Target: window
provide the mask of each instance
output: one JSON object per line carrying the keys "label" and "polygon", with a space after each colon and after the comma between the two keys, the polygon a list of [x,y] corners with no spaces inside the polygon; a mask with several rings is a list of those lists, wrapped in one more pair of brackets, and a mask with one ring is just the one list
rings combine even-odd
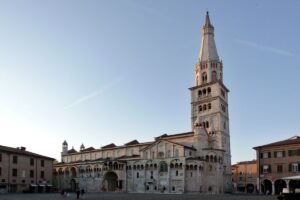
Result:
{"label": "window", "polygon": [[209,86],[207,89],[208,94],[212,93],[211,92],[211,88]]}
{"label": "window", "polygon": [[152,159],[154,159],[155,152],[153,150],[152,155]]}
{"label": "window", "polygon": [[211,103],[208,103],[208,109],[211,109]]}
{"label": "window", "polygon": [[139,172],[137,172],[136,177],[137,178],[139,178]]}
{"label": "window", "polygon": [[44,167],[44,160],[41,160],[41,167]]}
{"label": "window", "polygon": [[202,91],[200,89],[198,92],[198,96],[201,97],[202,95]]}
{"label": "window", "polygon": [[221,94],[225,99],[225,93],[223,89],[221,89]]}
{"label": "window", "polygon": [[171,150],[168,150],[167,153],[167,157],[171,157]]}
{"label": "window", "polygon": [[2,160],[2,154],[0,154],[0,163]]}
{"label": "window", "polygon": [[278,173],[282,173],[283,171],[283,166],[281,165],[277,165],[277,171]]}
{"label": "window", "polygon": [[278,152],[274,152],[274,157],[276,158],[280,158],[285,157],[285,151],[276,151]]}
{"label": "window", "polygon": [[161,162],[160,165],[160,172],[168,172],[168,166],[166,162]]}
{"label": "window", "polygon": [[18,163],[18,157],[17,156],[13,156],[13,163],[16,164]]}
{"label": "window", "polygon": [[260,158],[264,159],[269,158],[271,158],[271,152],[262,152],[264,153],[260,153]]}
{"label": "window", "polygon": [[271,165],[263,165],[263,173],[270,173],[271,171]]}
{"label": "window", "polygon": [[175,157],[179,157],[179,150],[177,149],[175,149]]}
{"label": "window", "polygon": [[299,168],[298,170],[298,164],[296,163],[292,163],[292,172],[298,172]]}
{"label": "window", "polygon": [[202,108],[201,104],[198,108],[199,112],[203,111],[202,110]]}
{"label": "window", "polygon": [[212,80],[213,82],[217,81],[217,75],[216,71],[213,71],[212,74]]}
{"label": "window", "polygon": [[205,111],[207,108],[206,104],[203,105],[203,110]]}
{"label": "window", "polygon": [[30,158],[30,165],[33,166],[34,164],[34,159],[32,158]]}
{"label": "window", "polygon": [[209,123],[210,122],[206,121],[206,128],[209,128]]}
{"label": "window", "polygon": [[153,171],[151,171],[150,174],[150,179],[153,179]]}
{"label": "window", "polygon": [[41,171],[41,178],[44,178],[44,171]]}
{"label": "window", "polygon": [[2,174],[2,168],[0,166],[0,177]]}
{"label": "window", "polygon": [[164,152],[158,152],[158,156],[159,158],[163,158],[164,156]]}
{"label": "window", "polygon": [[207,82],[207,75],[205,71],[203,74],[202,72],[202,82],[203,84]]}
{"label": "window", "polygon": [[191,171],[190,174],[191,178],[193,175],[193,173]]}
{"label": "window", "polygon": [[12,176],[16,177],[17,175],[17,169],[13,168],[15,169],[12,169]]}
{"label": "window", "polygon": [[33,178],[34,176],[34,170],[30,170],[30,178]]}
{"label": "window", "polygon": [[288,155],[291,156],[300,156],[300,149],[295,149],[297,150],[288,150]]}
{"label": "window", "polygon": [[178,171],[177,169],[175,175],[178,176]]}

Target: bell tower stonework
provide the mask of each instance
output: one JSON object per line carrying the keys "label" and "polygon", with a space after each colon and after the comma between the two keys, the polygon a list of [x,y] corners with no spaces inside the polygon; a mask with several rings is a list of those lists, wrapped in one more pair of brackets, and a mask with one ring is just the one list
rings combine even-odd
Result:
{"label": "bell tower stonework", "polygon": [[206,131],[209,143],[207,148],[202,151],[212,150],[221,151],[223,155],[223,179],[224,191],[231,191],[231,163],[230,140],[229,124],[228,103],[228,93],[229,91],[223,82],[223,64],[218,55],[214,37],[214,26],[211,24],[208,12],[206,12],[205,23],[202,29],[202,34],[201,45],[198,60],[195,66],[195,87],[190,88],[191,96],[191,121],[192,129],[196,134],[200,128],[205,129]]}

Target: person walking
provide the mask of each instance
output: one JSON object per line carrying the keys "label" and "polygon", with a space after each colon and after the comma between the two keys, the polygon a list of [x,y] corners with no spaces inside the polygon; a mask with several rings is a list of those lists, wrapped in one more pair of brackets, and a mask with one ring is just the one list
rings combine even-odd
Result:
{"label": "person walking", "polygon": [[80,189],[78,188],[76,192],[77,198],[78,199],[79,199],[80,193]]}

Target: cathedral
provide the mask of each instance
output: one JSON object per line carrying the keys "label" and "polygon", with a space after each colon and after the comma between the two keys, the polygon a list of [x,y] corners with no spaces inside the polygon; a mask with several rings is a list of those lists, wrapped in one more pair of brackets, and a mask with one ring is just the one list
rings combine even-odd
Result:
{"label": "cathedral", "polygon": [[111,143],[98,149],[91,147],[85,148],[83,144],[77,152],[74,148],[69,149],[66,140],[62,145],[61,162],[54,164],[54,184],[59,190],[66,189],[75,190],[79,188],[91,192],[104,192],[108,191],[146,193],[220,193],[231,192],[232,187],[231,178],[231,161],[228,104],[228,90],[223,82],[223,64],[218,55],[214,37],[214,29],[207,11],[202,32],[201,45],[195,68],[195,85],[189,89],[191,94],[191,131],[186,133],[166,134],[155,137],[153,141],[140,143],[136,139],[120,146]]}

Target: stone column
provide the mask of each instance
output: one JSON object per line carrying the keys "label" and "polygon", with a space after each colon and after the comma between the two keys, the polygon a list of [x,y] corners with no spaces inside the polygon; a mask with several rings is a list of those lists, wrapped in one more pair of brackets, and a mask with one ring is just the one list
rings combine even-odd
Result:
{"label": "stone column", "polygon": [[272,195],[275,195],[275,183],[276,182],[272,181]]}

